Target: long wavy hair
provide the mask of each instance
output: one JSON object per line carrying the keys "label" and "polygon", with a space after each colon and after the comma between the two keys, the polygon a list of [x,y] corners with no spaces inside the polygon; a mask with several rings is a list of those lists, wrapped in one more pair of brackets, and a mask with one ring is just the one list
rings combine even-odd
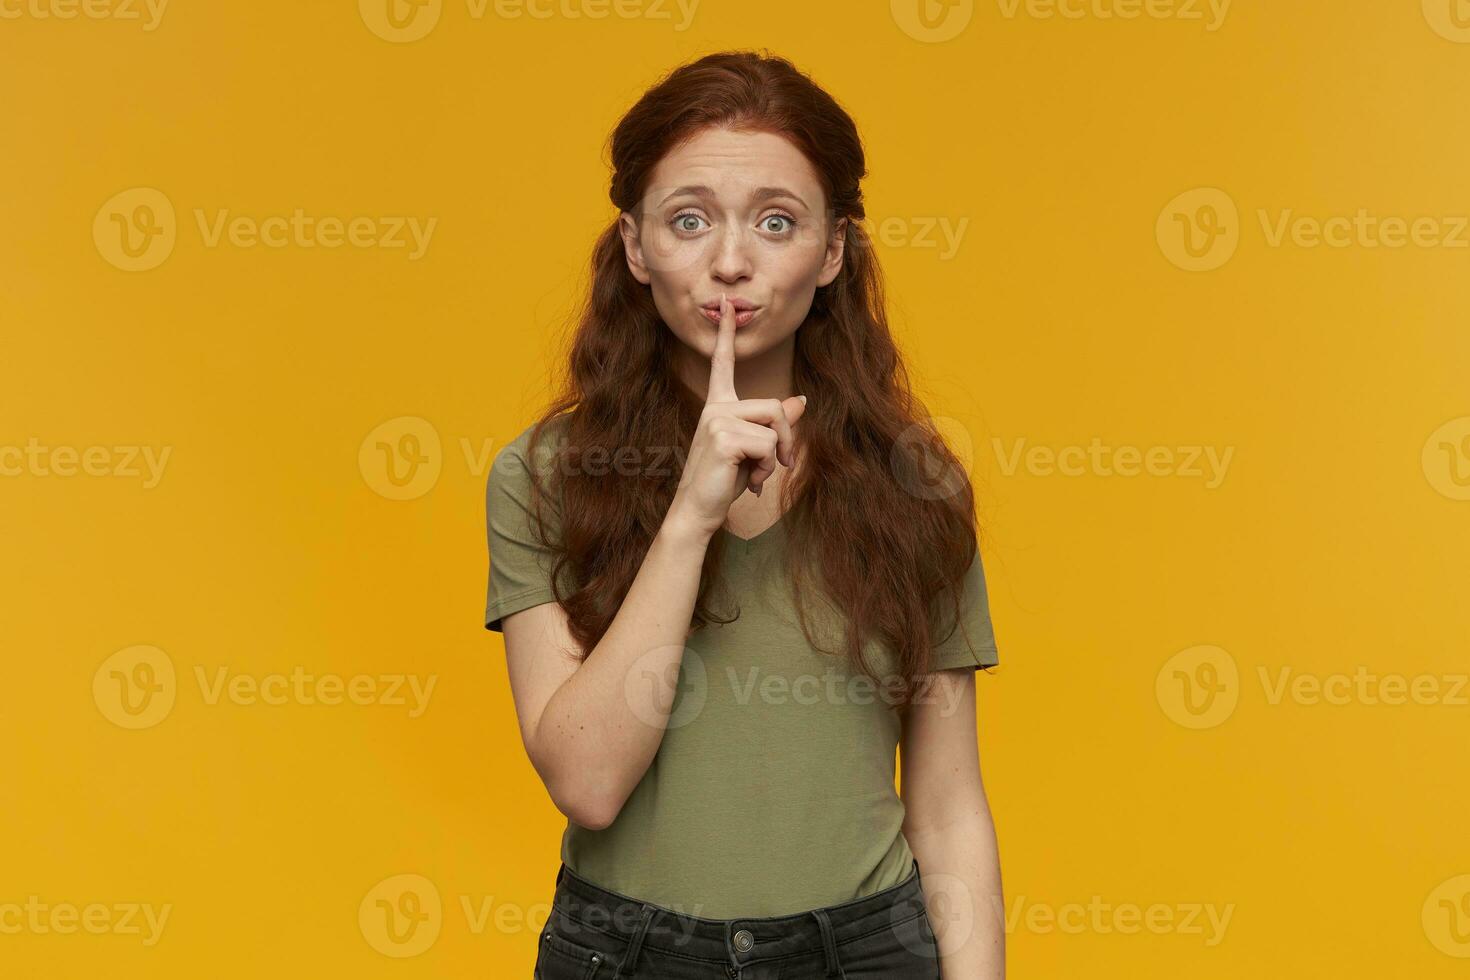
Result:
{"label": "long wavy hair", "polygon": [[[835,100],[783,57],[734,50],[710,55],[671,71],[627,112],[611,135],[611,201],[619,211],[636,212],[652,170],[668,150],[710,126],[780,134],[802,151],[818,175],[828,202],[827,229],[846,216],[843,268],[829,285],[817,288],[809,314],[795,334],[794,390],[810,397],[796,430],[801,462],[781,487],[790,579],[802,631],[816,650],[802,596],[815,587],[839,614],[844,633],[841,651],[857,671],[879,680],[862,648],[874,642],[892,651],[896,674],[886,675],[893,709],[912,701],[944,623],[959,625],[960,585],[976,552],[974,497],[966,472],[914,395],[887,323],[881,273],[861,220],[865,217],[860,181],[867,171],[856,124]],[[655,309],[650,289],[631,276],[616,217],[595,242],[589,290],[577,312],[567,376],[529,438],[534,459],[546,426],[558,420],[565,426],[545,477],[532,465],[533,511],[545,545],[556,553],[552,582],[575,639],[589,652],[609,628],[675,495],[680,467],[655,466],[630,474],[623,467],[587,464],[657,447],[688,450],[703,404],[672,368],[676,338]],[[716,534],[707,552],[690,631],[733,620],[714,608],[724,536]],[[541,505],[546,493],[559,500],[561,537],[548,537]],[[936,611],[943,594],[954,612],[946,619]]]}

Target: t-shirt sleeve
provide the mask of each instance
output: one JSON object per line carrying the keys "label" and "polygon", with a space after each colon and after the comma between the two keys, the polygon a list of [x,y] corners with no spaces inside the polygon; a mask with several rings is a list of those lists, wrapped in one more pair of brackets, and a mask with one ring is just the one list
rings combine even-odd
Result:
{"label": "t-shirt sleeve", "polygon": [[[543,543],[537,532],[527,449],[528,430],[498,453],[487,478],[485,501],[489,562],[485,623],[487,629],[503,633],[503,617],[533,606],[555,600],[551,580],[554,551]],[[560,530],[560,514],[543,471],[540,475],[545,494],[539,502],[541,516],[546,521],[551,540],[557,540]],[[539,449],[548,443],[544,435]]]}
{"label": "t-shirt sleeve", "polygon": [[938,642],[934,649],[933,670],[963,667],[979,668],[998,665],[998,653],[991,619],[983,566],[977,550],[961,586],[959,623],[954,625],[954,604],[947,592],[940,594],[940,627],[934,635]]}

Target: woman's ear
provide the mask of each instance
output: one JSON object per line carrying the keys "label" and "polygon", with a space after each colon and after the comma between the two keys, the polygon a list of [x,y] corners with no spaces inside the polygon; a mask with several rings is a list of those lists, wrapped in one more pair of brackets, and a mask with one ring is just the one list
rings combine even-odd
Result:
{"label": "woman's ear", "polygon": [[845,243],[848,218],[844,217],[834,225],[832,235],[829,239],[823,265],[818,280],[818,286],[825,286],[834,280],[841,269],[845,248]]}
{"label": "woman's ear", "polygon": [[619,217],[619,232],[623,241],[625,254],[630,272],[638,282],[645,285],[649,284],[650,280],[643,258],[637,221],[629,212],[623,211]]}

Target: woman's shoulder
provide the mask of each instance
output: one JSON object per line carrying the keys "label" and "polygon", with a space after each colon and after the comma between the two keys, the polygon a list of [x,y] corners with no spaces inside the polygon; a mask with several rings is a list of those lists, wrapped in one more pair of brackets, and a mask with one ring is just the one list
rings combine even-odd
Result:
{"label": "woman's shoulder", "polygon": [[[504,446],[496,456],[495,465],[508,461],[523,465],[534,460],[538,463],[540,470],[544,472],[551,458],[565,443],[571,415],[564,413],[545,421],[544,425],[538,420],[530,424]],[[540,425],[540,434],[536,432]]]}
{"label": "woman's shoulder", "polygon": [[539,419],[529,425],[497,452],[492,462],[486,483],[487,500],[492,501],[498,497],[510,497],[525,507],[531,500],[533,483],[547,489],[556,469],[557,453],[566,441],[569,416],[564,414],[548,419],[537,434]]}

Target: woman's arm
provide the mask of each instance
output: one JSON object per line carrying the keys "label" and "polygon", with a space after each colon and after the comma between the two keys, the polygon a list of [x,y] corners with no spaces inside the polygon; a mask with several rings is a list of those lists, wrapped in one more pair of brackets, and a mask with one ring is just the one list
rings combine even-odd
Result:
{"label": "woman's arm", "polygon": [[599,830],[611,824],[656,755],[671,709],[710,534],[671,512],[653,541],[613,622],[587,659],[579,665],[564,609],[556,602],[543,603],[504,617],[504,631],[510,683],[526,752],[559,810],[577,824]]}
{"label": "woman's arm", "polygon": [[791,425],[804,413],[805,397],[741,400],[734,386],[736,314],[724,295],[705,403],[689,448],[688,459],[669,509],[614,620],[584,662],[578,663],[564,610],[555,602],[542,603],[503,618],[512,692],[527,753],[559,809],[573,821],[592,830],[610,826],[657,753],[671,712],[709,541],[726,520],[732,502],[748,489],[758,489],[779,464],[792,465],[796,449]]}
{"label": "woman's arm", "polygon": [[947,976],[994,980],[1004,978],[1004,909],[996,835],[981,778],[977,738],[974,670],[968,667],[934,671],[930,689],[905,712],[901,746],[901,796],[907,810],[902,830],[919,864],[928,909],[940,949],[942,973]]}

